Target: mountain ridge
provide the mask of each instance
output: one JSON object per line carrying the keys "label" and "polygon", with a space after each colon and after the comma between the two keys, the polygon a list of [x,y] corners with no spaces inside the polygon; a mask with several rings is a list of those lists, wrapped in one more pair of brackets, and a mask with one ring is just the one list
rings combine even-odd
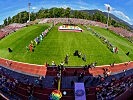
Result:
{"label": "mountain ridge", "polygon": [[[110,17],[118,22],[124,23],[126,25],[132,30],[133,30],[133,25],[132,25],[125,21],[119,18],[111,13],[110,14],[109,13]],[[103,14],[104,14],[107,18],[108,14],[107,12],[104,12],[100,10],[95,9],[93,10],[79,10],[81,11],[89,13],[91,15],[92,15],[97,12],[99,12]]]}

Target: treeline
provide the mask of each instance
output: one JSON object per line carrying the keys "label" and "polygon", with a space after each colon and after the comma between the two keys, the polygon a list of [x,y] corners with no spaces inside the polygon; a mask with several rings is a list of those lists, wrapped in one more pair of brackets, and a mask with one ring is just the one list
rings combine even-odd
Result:
{"label": "treeline", "polygon": [[[56,7],[49,9],[45,9],[43,8],[41,9],[37,12],[31,12],[31,21],[34,21],[35,19],[48,18],[60,18],[58,17],[65,18],[77,18],[91,20],[98,21],[106,24],[107,22],[107,18],[104,14],[99,11],[97,11],[97,12],[93,14],[89,14],[89,13],[77,10],[71,10],[71,8],[69,8],[69,7],[65,9],[63,8],[54,8]],[[11,18],[12,17],[9,17],[4,20],[4,24],[0,27],[8,25],[12,23],[24,23],[28,21],[29,17],[29,15],[27,11],[22,11],[24,12],[21,12]],[[109,25],[113,25],[115,27],[122,27],[126,29],[128,29],[130,28],[126,25],[122,23],[118,22],[111,18],[108,19],[110,19],[109,21]]]}

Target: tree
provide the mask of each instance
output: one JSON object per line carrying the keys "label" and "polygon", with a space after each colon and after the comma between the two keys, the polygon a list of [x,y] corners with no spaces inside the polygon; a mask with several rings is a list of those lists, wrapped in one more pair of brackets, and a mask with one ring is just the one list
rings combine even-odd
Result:
{"label": "tree", "polygon": [[[68,17],[75,18],[87,19],[101,22],[106,24],[107,22],[107,18],[102,12],[98,11],[92,14],[90,14],[87,12],[76,10],[71,10],[71,8],[67,7],[66,9],[62,8],[58,8],[54,7],[50,9],[46,9],[42,8],[37,12],[36,13],[32,12],[31,15],[31,20],[33,21],[38,18],[38,19],[45,18],[52,18],[56,17],[55,18],[63,17],[70,18]],[[1,26],[5,26],[12,23],[23,23],[27,22],[28,19],[28,15],[29,16],[27,11],[24,11],[20,12],[16,15],[11,18],[10,16],[4,20],[4,24]],[[109,25],[112,25],[116,27],[121,27],[127,29],[128,29],[130,28],[126,25],[120,22],[118,22],[113,19],[109,18]]]}
{"label": "tree", "polygon": [[65,10],[64,13],[64,17],[70,18],[68,17],[70,17],[70,14],[71,8],[67,7],[67,8],[63,10]]}
{"label": "tree", "polygon": [[29,18],[27,17],[29,16],[28,12],[24,11],[25,12],[21,12],[23,17],[22,18],[22,23],[26,23],[27,22]]}
{"label": "tree", "polygon": [[31,16],[31,21],[34,21],[36,18],[36,13],[33,13],[32,11]]}
{"label": "tree", "polygon": [[8,25],[11,24],[11,17],[9,15],[8,20]]}
{"label": "tree", "polygon": [[4,26],[8,25],[7,17],[4,21]]}
{"label": "tree", "polygon": [[[38,16],[36,17],[40,19],[45,17],[45,15],[48,11],[43,8],[41,8],[37,13],[36,15]],[[46,12],[46,13],[45,14],[45,12]]]}

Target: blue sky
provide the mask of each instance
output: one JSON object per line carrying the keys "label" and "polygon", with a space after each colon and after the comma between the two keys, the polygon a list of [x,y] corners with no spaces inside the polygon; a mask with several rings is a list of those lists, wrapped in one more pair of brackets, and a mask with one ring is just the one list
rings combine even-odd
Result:
{"label": "blue sky", "polygon": [[106,11],[106,8],[109,6],[111,9],[110,13],[111,13],[122,19],[131,24],[133,24],[133,0],[0,0],[0,24],[2,24],[4,19],[8,17],[9,16],[13,16],[19,12],[22,11],[28,11],[28,7],[27,6],[30,1],[31,5],[32,11],[36,12],[37,11],[41,8],[43,7],[44,8],[58,7],[62,7],[64,8],[69,7],[73,9],[80,9],[78,10],[85,9],[89,9],[87,10],[94,9],[98,9],[104,11]]}

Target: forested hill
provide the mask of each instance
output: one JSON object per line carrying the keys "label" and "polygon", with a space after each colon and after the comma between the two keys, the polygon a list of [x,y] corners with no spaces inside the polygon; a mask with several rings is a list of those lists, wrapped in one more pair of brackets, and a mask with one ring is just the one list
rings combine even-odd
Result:
{"label": "forested hill", "polygon": [[[128,26],[130,30],[133,30],[133,25],[131,25],[123,20],[110,13],[109,16],[114,20],[120,23],[122,23]],[[107,12],[103,12],[99,10],[81,10],[88,13],[92,15],[93,14],[97,12],[99,12],[103,14],[104,14],[107,18],[108,14]]]}
{"label": "forested hill", "polygon": [[[65,8],[67,9],[61,8],[57,8],[53,7],[55,8],[45,9],[43,8],[38,11],[39,12],[31,12],[31,21],[36,20],[34,19],[49,18],[58,18],[60,17],[65,18],[63,17],[67,18],[71,17],[72,18],[78,18],[91,20],[98,21],[104,23],[108,22],[107,21],[107,17],[106,14],[105,14],[102,12],[98,10],[85,10],[87,11],[83,10],[85,11],[81,10],[71,10],[71,8]],[[27,11],[23,11],[12,17],[9,16],[9,17],[4,20],[4,24],[0,27],[8,25],[12,23],[24,23],[28,21],[28,13]],[[110,17],[109,20],[110,18],[109,23],[109,25],[113,25],[115,27],[121,27],[126,29],[131,30],[131,27],[130,27],[125,23],[122,22]],[[93,13],[88,13],[90,11],[94,13],[92,14]]]}

